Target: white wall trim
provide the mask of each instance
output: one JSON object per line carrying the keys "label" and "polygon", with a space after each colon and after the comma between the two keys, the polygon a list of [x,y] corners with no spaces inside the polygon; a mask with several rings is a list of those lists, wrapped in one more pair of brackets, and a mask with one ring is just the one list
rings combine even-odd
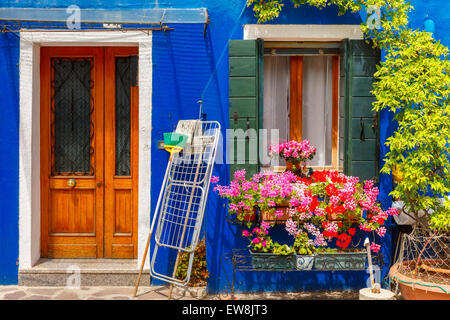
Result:
{"label": "white wall trim", "polygon": [[359,25],[270,25],[248,24],[244,26],[244,40],[263,39],[267,41],[340,41],[347,38],[350,39],[363,39],[363,34]]}
{"label": "white wall trim", "polygon": [[[138,248],[138,256],[136,268],[139,268],[144,252],[150,227],[151,193],[151,131],[152,109],[152,35],[141,32],[84,32],[80,31],[60,32],[30,32],[21,29],[20,38],[19,79],[20,99],[19,158],[19,270],[31,268],[40,259],[40,72],[39,68],[40,60],[40,46],[113,46],[134,45],[139,46],[139,155]],[[145,269],[149,268],[148,258]]]}

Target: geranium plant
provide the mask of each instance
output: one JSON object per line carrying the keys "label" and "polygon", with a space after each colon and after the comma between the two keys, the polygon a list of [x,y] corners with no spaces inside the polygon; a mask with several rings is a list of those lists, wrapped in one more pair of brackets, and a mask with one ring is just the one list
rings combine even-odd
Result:
{"label": "geranium plant", "polygon": [[[238,221],[246,221],[250,227],[252,218],[255,214],[255,207],[257,199],[257,195],[260,193],[259,176],[256,174],[252,180],[245,180],[245,170],[239,170],[234,173],[234,180],[231,181],[230,185],[226,186],[216,185],[213,190],[217,191],[221,197],[228,199],[228,211],[230,216],[235,215]],[[213,183],[219,180],[214,176],[211,181]]]}
{"label": "geranium plant", "polygon": [[302,142],[298,142],[294,140],[290,140],[292,141],[283,142],[273,146],[269,147],[270,156],[277,155],[282,158],[289,162],[296,163],[302,162],[313,159],[314,156],[317,150],[315,147],[311,146],[309,140],[303,140]]}
{"label": "geranium plant", "polygon": [[[348,248],[357,229],[366,232],[374,232],[380,236],[384,236],[386,230],[383,225],[388,216],[399,214],[396,209],[390,209],[383,211],[376,200],[379,192],[377,188],[371,180],[361,183],[357,177],[350,177],[336,171],[315,171],[310,178],[300,178],[288,171],[276,174],[269,171],[255,174],[250,180],[245,180],[245,169],[235,173],[235,179],[227,186],[216,186],[215,189],[221,196],[230,199],[229,212],[245,212],[257,206],[261,211],[267,210],[279,214],[277,206],[283,203],[289,203],[289,218],[285,224],[285,229],[297,242],[297,247],[305,242],[300,241],[305,233],[312,237],[308,243],[318,247],[327,247],[331,241],[336,240],[336,245],[343,250]],[[269,236],[268,231],[271,225],[263,220],[260,227],[256,227],[252,231],[244,230],[243,235],[251,240],[250,246],[252,250],[264,252],[274,252],[280,245],[273,242]],[[380,250],[379,246],[374,244],[372,248],[375,253]]]}

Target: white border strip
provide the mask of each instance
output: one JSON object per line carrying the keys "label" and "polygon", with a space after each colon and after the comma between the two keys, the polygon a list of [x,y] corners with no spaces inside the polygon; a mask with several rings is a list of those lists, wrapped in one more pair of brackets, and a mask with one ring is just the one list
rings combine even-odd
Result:
{"label": "white border strip", "polygon": [[[40,46],[109,46],[132,45],[139,46],[139,158],[138,243],[138,257],[136,267],[138,269],[143,256],[150,227],[151,193],[151,130],[152,108],[152,34],[140,32],[44,32],[29,32],[22,30],[20,34],[20,64],[19,68],[20,78],[19,82],[20,94],[19,162],[19,270],[31,268],[40,259],[40,82]],[[149,269],[148,259],[145,268]]]}
{"label": "white border strip", "polygon": [[267,41],[340,41],[347,38],[350,39],[363,39],[363,34],[359,25],[270,25],[248,24],[244,26],[244,39],[248,40],[255,39],[263,39]]}

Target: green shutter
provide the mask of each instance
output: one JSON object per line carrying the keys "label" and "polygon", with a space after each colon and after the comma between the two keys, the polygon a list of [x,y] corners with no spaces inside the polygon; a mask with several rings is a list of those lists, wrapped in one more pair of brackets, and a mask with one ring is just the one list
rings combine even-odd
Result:
{"label": "green shutter", "polygon": [[[380,51],[374,48],[363,40],[346,40],[343,44],[343,51],[341,67],[340,120],[340,128],[342,128],[340,138],[340,144],[343,148],[340,153],[340,160],[344,162],[344,173],[348,175],[357,176],[362,180],[372,179],[378,182],[379,166],[379,129],[378,125],[379,121],[378,114],[371,111],[373,102],[375,98],[371,93],[372,85],[375,80],[373,75],[376,71],[376,66],[380,60]],[[361,137],[362,129],[364,127],[364,135]]]}
{"label": "green shutter", "polygon": [[[247,176],[255,173],[259,170],[258,143],[258,134],[262,119],[258,115],[261,109],[262,81],[260,81],[260,74],[262,77],[261,49],[262,45],[262,41],[258,40],[229,40],[229,128],[233,130],[241,130],[242,135],[229,137],[228,150],[229,160],[231,161],[230,168],[231,175],[237,170],[246,169]],[[248,129],[254,129],[253,134],[248,134]]]}

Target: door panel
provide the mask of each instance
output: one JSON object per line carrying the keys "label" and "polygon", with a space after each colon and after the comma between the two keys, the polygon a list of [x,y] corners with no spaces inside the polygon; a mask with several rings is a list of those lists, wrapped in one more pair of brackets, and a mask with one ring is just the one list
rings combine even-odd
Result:
{"label": "door panel", "polygon": [[91,47],[68,48],[64,47],[51,48],[41,48],[41,213],[41,256],[53,258],[94,257],[103,256],[103,189],[96,187],[103,182],[103,148],[104,142],[103,115],[103,49]]}
{"label": "door panel", "polygon": [[41,53],[41,256],[52,258],[135,258],[137,254],[137,201],[138,103],[137,70],[137,48],[65,47],[43,47]]}
{"label": "door panel", "polygon": [[106,134],[105,145],[106,150],[105,159],[105,212],[111,212],[112,214],[105,215],[105,258],[137,258],[137,210],[138,142],[138,98],[137,75],[137,60],[138,48],[105,48],[105,93],[105,105],[107,115],[105,125]]}

